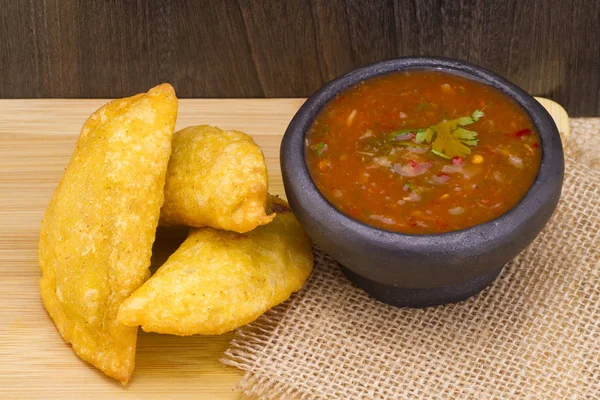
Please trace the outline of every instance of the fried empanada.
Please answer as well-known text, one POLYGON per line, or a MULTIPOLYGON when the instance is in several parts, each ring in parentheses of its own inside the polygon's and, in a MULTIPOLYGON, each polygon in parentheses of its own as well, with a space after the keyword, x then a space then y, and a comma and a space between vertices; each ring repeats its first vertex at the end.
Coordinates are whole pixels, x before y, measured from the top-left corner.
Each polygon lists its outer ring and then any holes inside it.
POLYGON ((76 354, 103 372, 125 384, 130 379, 134 366, 137 328, 117 323, 117 314, 120 304, 149 277, 151 251, 163 198, 163 189, 177 113, 177 100, 173 88, 167 83, 152 89, 147 93, 113 101, 100 108, 84 124, 72 157, 53 195, 42 222, 39 245, 39 263, 42 273, 40 288, 43 302, 64 340, 71 344, 76 354))
POLYGON ((160 225, 185 225, 193 227, 210 227, 243 233, 270 222, 275 216, 266 214, 265 208, 268 197, 268 181, 266 164, 262 151, 247 134, 237 131, 223 131, 215 127, 203 125, 189 127, 175 133, 173 140, 173 150, 169 163, 165 187, 165 200, 161 213, 160 225))
POLYGON ((286 203, 280 199, 271 196, 270 207, 277 215, 272 222, 244 234, 218 230, 211 228, 192 229, 187 239, 159 270, 122 304, 118 316, 119 322, 132 326, 140 325, 146 331, 180 335, 201 334, 206 335, 221 334, 251 322, 269 309, 286 300, 294 292, 299 290, 310 274, 313 266, 311 243, 286 203))

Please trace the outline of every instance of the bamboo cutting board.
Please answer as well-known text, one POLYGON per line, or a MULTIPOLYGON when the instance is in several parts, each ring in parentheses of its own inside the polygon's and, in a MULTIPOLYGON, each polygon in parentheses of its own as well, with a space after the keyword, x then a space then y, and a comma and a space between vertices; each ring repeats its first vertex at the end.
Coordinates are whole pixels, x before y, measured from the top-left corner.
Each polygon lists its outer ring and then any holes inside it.
MULTIPOLYGON (((128 387, 123 387, 79 359, 63 341, 43 307, 38 290, 37 242, 41 219, 51 195, 67 164, 82 125, 89 115, 103 104, 106 100, 0 100, 0 398, 53 398, 66 399, 99 398, 161 399, 170 398, 217 399, 247 399, 232 389, 242 375, 239 371, 219 365, 219 360, 233 334, 208 337, 180 337, 139 332, 135 373, 128 387)), ((279 166, 279 143, 288 123, 304 99, 180 100, 177 129, 190 125, 211 124, 226 129, 236 129, 249 133, 263 150, 267 161, 272 194, 284 195, 279 166)), ((154 265, 159 265, 184 237, 181 232, 161 232, 161 238, 166 238, 161 248, 155 248, 154 265)), ((539 99, 553 116, 562 134, 568 135, 569 130, 567 113, 557 104, 545 99, 539 99)))

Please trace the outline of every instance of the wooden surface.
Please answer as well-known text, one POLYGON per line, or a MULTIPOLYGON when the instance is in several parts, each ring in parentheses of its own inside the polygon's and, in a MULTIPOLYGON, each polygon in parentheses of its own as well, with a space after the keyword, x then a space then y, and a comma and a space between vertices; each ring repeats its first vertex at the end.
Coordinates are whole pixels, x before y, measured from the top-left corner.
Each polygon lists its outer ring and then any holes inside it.
POLYGON ((600 25, 600 1, 596 0, 322 0, 288 1, 245 0, 193 1, 138 0, 0 0, 0 98, 55 97, 120 97, 141 91, 166 80, 175 86, 180 97, 305 97, 327 81, 358 66, 386 59, 411 55, 447 56, 477 63, 508 78, 533 94, 551 98, 564 105, 571 116, 600 116, 600 25))
MULTIPOLYGON (((82 124, 89 115, 106 101, 100 100, 0 100, 0 393, 0 398, 48 398, 67 399, 100 398, 161 399, 172 398, 215 399, 245 399, 243 395, 231 389, 243 374, 237 370, 221 366, 218 361, 233 335, 229 334, 211 337, 181 337, 145 333, 140 331, 134 376, 126 389, 79 359, 63 341, 43 308, 38 289, 37 242, 41 218, 54 188, 62 174, 72 152, 82 124)), ((272 193, 283 195, 278 156, 281 137, 290 119, 302 103, 302 99, 252 100, 180 100, 178 127, 204 123, 231 129, 239 129, 251 134, 264 151, 268 166, 272 193)), ((152 264, 159 265, 184 237, 176 232, 161 231, 152 264)), ((561 132, 568 132, 568 117, 558 104, 542 101, 556 118, 561 132)))

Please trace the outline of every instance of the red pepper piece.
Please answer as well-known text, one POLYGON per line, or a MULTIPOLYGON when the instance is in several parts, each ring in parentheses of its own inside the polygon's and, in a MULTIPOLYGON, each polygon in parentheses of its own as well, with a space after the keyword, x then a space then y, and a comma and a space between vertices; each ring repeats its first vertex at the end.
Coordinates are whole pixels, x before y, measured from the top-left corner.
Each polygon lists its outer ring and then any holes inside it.
POLYGON ((514 134, 515 137, 530 136, 532 133, 531 129, 526 128, 518 131, 514 134))
POLYGON ((538 148, 539 147, 538 143, 533 143, 532 147, 533 145, 533 148, 538 148))

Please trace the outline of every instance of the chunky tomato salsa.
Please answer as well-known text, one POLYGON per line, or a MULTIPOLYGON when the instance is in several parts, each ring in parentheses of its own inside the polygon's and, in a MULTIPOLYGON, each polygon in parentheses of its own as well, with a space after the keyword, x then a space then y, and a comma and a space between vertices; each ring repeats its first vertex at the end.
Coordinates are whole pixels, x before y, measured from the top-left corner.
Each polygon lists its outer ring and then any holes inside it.
POLYGON ((527 113, 515 102, 497 89, 466 78, 438 71, 412 71, 392 74, 365 81, 340 94, 323 108, 307 135, 305 154, 312 179, 325 198, 342 212, 369 225, 392 231, 416 234, 440 233, 462 229, 492 220, 516 205, 534 182, 541 160, 540 139, 527 113))

